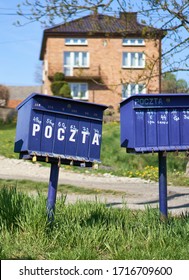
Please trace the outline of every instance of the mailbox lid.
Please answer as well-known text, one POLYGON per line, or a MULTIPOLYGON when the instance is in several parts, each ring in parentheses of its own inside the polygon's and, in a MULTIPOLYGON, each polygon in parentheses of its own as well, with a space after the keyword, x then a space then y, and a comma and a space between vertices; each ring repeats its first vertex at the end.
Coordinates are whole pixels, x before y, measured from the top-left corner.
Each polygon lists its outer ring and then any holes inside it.
POLYGON ((174 94, 168 94, 170 93, 164 94, 159 94, 155 93, 153 94, 139 94, 133 95, 124 100, 120 103, 120 108, 122 108, 128 104, 131 103, 133 108, 175 108, 188 107, 189 109, 189 94, 178 94, 180 93, 174 94))
POLYGON ((92 103, 85 101, 76 100, 72 99, 64 98, 56 96, 51 96, 37 93, 33 93, 29 96, 22 102, 18 105, 17 110, 18 110, 28 102, 32 99, 32 105, 31 109, 35 110, 46 111, 50 112, 55 113, 70 115, 80 117, 93 119, 98 120, 102 120, 103 118, 103 111, 108 108, 108 106, 101 104, 92 103))

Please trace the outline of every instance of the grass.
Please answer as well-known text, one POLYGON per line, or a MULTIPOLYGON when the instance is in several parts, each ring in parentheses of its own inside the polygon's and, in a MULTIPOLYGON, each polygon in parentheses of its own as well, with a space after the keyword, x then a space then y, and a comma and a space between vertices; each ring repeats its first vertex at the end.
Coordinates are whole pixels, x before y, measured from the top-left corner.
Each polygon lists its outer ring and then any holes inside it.
MULTIPOLYGON (((36 182, 28 180, 13 180, 9 179, 9 180, 4 179, 0 179, 0 189, 4 188, 15 188, 19 191, 26 193, 33 192, 37 193, 40 192, 46 194, 48 189, 48 183, 42 182, 36 182)), ((105 194, 114 195, 125 195, 125 192, 118 191, 108 190, 99 189, 98 187, 94 188, 81 187, 77 186, 70 185, 64 184, 59 184, 58 187, 58 192, 64 194, 64 195, 71 194, 75 194, 96 195, 101 195, 105 194)))
MULTIPOLYGON (((101 161, 102 163, 97 171, 92 170, 88 170, 87 172, 100 173, 110 173, 117 176, 138 177, 154 181, 158 181, 158 155, 147 154, 143 155, 127 154, 124 148, 120 148, 120 128, 118 123, 111 122, 113 123, 103 124, 103 134, 101 152, 101 161)), ((186 166, 188 159, 185 155, 185 153, 180 153, 177 156, 173 153, 167 153, 167 160, 168 182, 173 185, 189 186, 189 179, 185 174, 186 166)), ((18 154, 14 153, 15 124, 0 124, 1 128, 0 131, 0 155, 11 158, 18 158, 18 154)), ((82 172, 86 172, 87 169, 74 168, 76 171, 82 172)), ((72 169, 74 167, 66 166, 64 167, 68 169, 72 169)))
POLYGON ((169 216, 169 220, 161 222, 158 209, 152 209, 148 208, 144 211, 133 211, 127 208, 126 206, 122 209, 108 207, 104 204, 96 202, 79 202, 73 205, 69 204, 65 206, 65 201, 64 197, 56 202, 56 215, 53 227, 48 224, 46 218, 46 198, 40 193, 34 198, 20 192, 15 188, 2 188, 0 191, 0 255, 1 259, 65 259, 73 260, 106 259, 112 260, 123 259, 188 259, 189 245, 189 215, 183 215, 182 218, 169 216))

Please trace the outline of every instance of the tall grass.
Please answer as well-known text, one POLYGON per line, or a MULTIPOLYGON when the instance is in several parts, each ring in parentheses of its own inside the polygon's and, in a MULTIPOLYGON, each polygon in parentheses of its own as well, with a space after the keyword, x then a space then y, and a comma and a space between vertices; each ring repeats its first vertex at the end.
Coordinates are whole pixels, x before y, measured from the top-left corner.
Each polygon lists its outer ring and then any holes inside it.
POLYGON ((121 209, 109 207, 107 205, 96 202, 91 203, 79 202, 75 204, 65 204, 65 196, 57 201, 55 220, 52 228, 48 225, 46 211, 46 198, 40 194, 35 198, 24 195, 20 193, 14 188, 8 189, 0 189, 0 255, 1 259, 188 259, 189 245, 189 215, 184 215, 181 217, 171 217, 165 222, 161 222, 158 209, 152 209, 148 208, 144 211, 131 211, 126 206, 121 209))

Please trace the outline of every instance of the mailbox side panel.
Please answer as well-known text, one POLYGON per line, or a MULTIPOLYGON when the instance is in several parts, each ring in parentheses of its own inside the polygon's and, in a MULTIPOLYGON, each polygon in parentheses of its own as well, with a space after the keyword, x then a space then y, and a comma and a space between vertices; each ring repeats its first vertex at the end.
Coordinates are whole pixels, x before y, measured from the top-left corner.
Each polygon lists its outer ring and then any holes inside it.
POLYGON ((25 106, 23 106, 18 109, 18 113, 16 131, 16 135, 15 140, 14 151, 20 153, 18 152, 23 152, 28 150, 29 129, 30 125, 31 111, 31 106, 32 100, 29 100, 28 102, 23 105, 25 106))
POLYGON ((134 146, 134 129, 133 131, 134 123, 134 117, 133 106, 133 102, 131 99, 130 102, 124 103, 121 104, 120 111, 120 133, 121 147, 128 147, 133 148, 134 146))

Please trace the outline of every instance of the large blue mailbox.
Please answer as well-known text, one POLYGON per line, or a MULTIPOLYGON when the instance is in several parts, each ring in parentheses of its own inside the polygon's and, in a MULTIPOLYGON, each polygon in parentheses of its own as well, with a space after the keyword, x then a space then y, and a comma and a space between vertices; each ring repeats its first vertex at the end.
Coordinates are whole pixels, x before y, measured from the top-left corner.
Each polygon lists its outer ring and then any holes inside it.
POLYGON ((69 99, 33 93, 18 106, 18 117, 16 133, 15 152, 20 153, 20 158, 31 159, 34 155, 40 161, 48 160, 50 162, 59 159, 63 163, 68 165, 71 161, 73 164, 84 163, 100 162, 100 153, 103 112, 107 107, 103 105, 99 105, 92 103, 85 102, 69 99))
POLYGON ((59 171, 60 163, 66 164, 79 165, 90 167, 95 162, 100 162, 100 156, 101 141, 103 112, 107 107, 107 106, 58 97, 50 96, 34 93, 27 98, 17 107, 18 111, 15 145, 15 152, 20 153, 20 158, 27 159, 34 159, 40 161, 47 161, 51 163, 51 167, 48 191, 47 206, 48 219, 51 223, 54 219, 54 215, 56 199, 59 171))
POLYGON ((145 153, 163 151, 184 151, 189 150, 189 94, 141 94, 132 96, 122 102, 120 106, 121 130, 121 146, 127 148, 127 152, 145 153))

